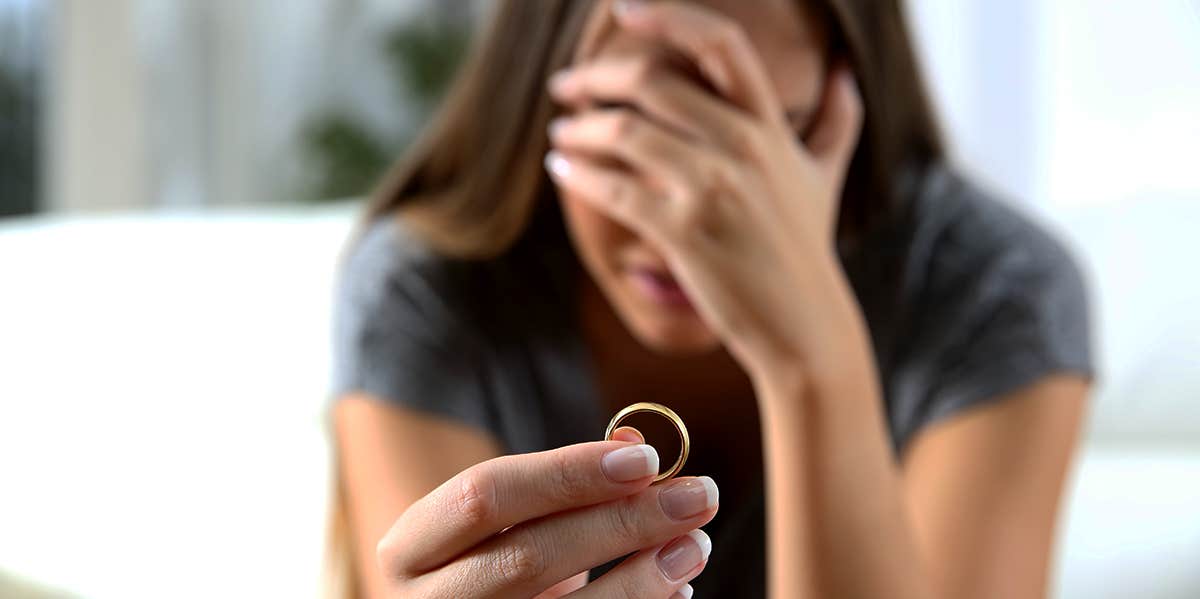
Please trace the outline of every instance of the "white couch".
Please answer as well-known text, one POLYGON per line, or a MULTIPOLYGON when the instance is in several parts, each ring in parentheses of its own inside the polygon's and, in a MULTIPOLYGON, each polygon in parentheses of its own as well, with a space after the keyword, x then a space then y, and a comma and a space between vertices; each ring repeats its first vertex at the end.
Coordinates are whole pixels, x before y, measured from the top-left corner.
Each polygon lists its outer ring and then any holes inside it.
MULTIPOLYGON (((228 212, 0 221, 0 570, 87 598, 196 597, 317 597, 329 466, 323 416, 331 280, 340 246, 352 227, 352 206, 228 212)), ((1182 202, 1068 212, 1053 217, 1091 266, 1103 339, 1100 363, 1104 373, 1077 474, 1072 481, 1054 578, 1054 597, 1090 599, 1138 597, 1193 599, 1200 594, 1200 281, 1183 247, 1200 215, 1200 204, 1182 202)))

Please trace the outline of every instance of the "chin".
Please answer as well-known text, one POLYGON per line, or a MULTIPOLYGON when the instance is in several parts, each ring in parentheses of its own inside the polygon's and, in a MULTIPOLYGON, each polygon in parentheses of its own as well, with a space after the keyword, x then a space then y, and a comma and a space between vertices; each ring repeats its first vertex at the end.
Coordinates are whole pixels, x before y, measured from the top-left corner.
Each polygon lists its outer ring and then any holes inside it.
POLYGON ((630 285, 627 277, 621 284, 602 286, 610 301, 610 305, 631 336, 652 352, 664 355, 686 356, 707 353, 719 349, 722 345, 721 341, 702 319, 688 300, 682 296, 665 298, 648 292, 644 286, 630 285))
POLYGON ((655 314, 649 314, 643 313, 621 315, 627 327, 635 338, 643 345, 655 353, 670 355, 687 355, 707 353, 719 349, 722 343, 713 332, 694 314, 683 316, 655 314))
POLYGON ((715 351, 721 347, 719 340, 712 336, 667 334, 641 334, 635 331, 635 337, 650 350, 658 354, 680 356, 705 354, 715 351))

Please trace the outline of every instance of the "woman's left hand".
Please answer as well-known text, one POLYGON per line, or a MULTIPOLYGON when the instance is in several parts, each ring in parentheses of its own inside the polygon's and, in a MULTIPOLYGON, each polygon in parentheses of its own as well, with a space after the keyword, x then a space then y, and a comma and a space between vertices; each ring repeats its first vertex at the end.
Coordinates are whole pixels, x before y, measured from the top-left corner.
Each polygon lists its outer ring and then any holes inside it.
POLYGON ((628 31, 660 41, 681 52, 697 66, 719 97, 648 57, 591 61, 554 76, 550 91, 560 103, 575 105, 625 105, 633 108, 591 108, 554 122, 550 136, 555 149, 547 155, 547 167, 560 186, 583 198, 646 239, 660 251, 701 316, 752 376, 809 363, 843 333, 848 300, 856 308, 835 252, 835 226, 844 178, 861 129, 862 105, 850 68, 835 66, 828 75, 823 105, 805 144, 788 123, 762 63, 738 24, 708 9, 676 2, 657 2, 617 11, 617 22, 628 31))

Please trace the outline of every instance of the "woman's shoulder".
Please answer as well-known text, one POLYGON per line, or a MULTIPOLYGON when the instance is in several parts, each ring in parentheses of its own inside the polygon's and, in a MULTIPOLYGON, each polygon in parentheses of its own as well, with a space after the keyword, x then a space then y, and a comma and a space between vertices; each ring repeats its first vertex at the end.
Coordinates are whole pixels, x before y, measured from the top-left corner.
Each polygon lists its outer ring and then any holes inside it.
POLYGON ((444 341, 447 336, 470 333, 463 328, 471 321, 469 316, 477 303, 486 299, 486 295, 471 287, 478 282, 471 274, 481 267, 449 259, 436 253, 396 217, 383 217, 365 224, 348 245, 338 272, 335 310, 347 320, 389 323, 397 329, 411 335, 436 337, 432 341, 444 341))
POLYGON ((993 294, 1032 293, 1053 293, 1070 295, 1070 301, 1085 303, 1085 283, 1079 263, 1060 238, 1032 214, 986 190, 951 167, 938 166, 930 169, 923 177, 913 198, 908 230, 909 272, 922 274, 927 278, 922 286, 927 293, 950 295, 957 289, 978 289, 980 285, 991 286, 993 294))
POLYGON ((334 397, 352 390, 366 390, 375 397, 464 422, 494 433, 510 451, 531 451, 591 438, 591 419, 578 419, 578 415, 593 409, 584 388, 588 376, 577 347, 563 321, 570 314, 545 264, 553 261, 532 257, 504 255, 493 259, 466 260, 446 257, 431 249, 400 220, 378 220, 363 228, 344 257, 340 271, 333 326, 334 397))
POLYGON ((365 285, 383 286, 390 282, 414 278, 436 279, 445 278, 452 269, 452 261, 440 256, 406 225, 399 217, 378 217, 363 224, 348 244, 340 271, 340 280, 365 285))
POLYGON ((1048 374, 1066 372, 1093 375, 1088 294, 1081 268, 1065 245, 1045 225, 950 169, 941 167, 929 171, 915 192, 907 228, 902 309, 895 320, 900 323, 891 389, 897 440, 902 445, 919 426, 976 403, 1003 396, 1048 374))
POLYGON ((864 305, 880 361, 895 448, 902 449, 921 427, 970 406, 1004 396, 1049 374, 1069 372, 1090 376, 1093 372, 1088 294, 1081 268, 1064 243, 1045 225, 947 166, 937 166, 910 180, 908 213, 878 247, 898 263, 875 252, 856 263, 889 263, 892 271, 868 270, 870 280, 860 279, 864 305))
POLYGON ((476 344, 485 341, 508 344, 512 337, 537 331, 536 323, 550 320, 561 306, 563 269, 558 267, 559 261, 544 257, 508 254, 486 259, 460 259, 439 254, 400 218, 383 218, 367 224, 349 247, 338 276, 338 309, 357 313, 371 319, 398 320, 415 333, 444 338, 459 337, 476 344), (527 325, 516 329, 511 323, 520 319, 527 325))

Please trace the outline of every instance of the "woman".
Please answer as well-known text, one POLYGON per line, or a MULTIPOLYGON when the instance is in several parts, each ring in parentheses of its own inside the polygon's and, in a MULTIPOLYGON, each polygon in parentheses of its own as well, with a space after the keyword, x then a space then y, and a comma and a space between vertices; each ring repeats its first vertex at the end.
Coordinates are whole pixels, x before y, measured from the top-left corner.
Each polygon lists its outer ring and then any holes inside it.
POLYGON ((1091 374, 1083 284, 1071 260, 1050 237, 948 171, 897 2, 836 0, 643 2, 500 1, 492 25, 429 132, 386 181, 344 269, 337 309, 335 419, 346 555, 353 555, 359 593, 372 597, 921 597, 1023 598, 1043 595, 1059 498, 1081 420, 1091 374), (599 442, 608 416, 629 403, 664 402, 680 414, 692 432, 693 455, 683 477, 650 487, 661 458, 634 429, 599 442))

